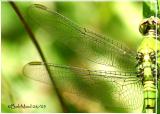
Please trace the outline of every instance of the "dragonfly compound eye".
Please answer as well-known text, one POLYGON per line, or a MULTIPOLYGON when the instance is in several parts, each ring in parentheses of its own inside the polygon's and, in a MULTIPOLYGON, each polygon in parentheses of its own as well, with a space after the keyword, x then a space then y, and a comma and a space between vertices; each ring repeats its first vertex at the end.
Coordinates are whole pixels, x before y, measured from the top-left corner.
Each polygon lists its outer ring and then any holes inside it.
POLYGON ((151 16, 151 17, 144 20, 140 23, 139 30, 142 35, 147 35, 151 33, 154 35, 157 34, 159 35, 160 33, 160 19, 156 17, 151 16))

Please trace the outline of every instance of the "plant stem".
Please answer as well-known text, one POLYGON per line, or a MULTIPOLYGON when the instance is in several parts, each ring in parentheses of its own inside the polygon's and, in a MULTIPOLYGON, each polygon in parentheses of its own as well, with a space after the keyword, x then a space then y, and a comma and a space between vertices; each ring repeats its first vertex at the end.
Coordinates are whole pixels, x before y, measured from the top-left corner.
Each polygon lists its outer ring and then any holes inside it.
MULTIPOLYGON (((30 37, 30 38, 38 51, 38 54, 39 52, 41 58, 44 63, 48 63, 47 62, 45 58, 44 54, 43 54, 39 44, 38 43, 35 37, 35 36, 29 26, 26 22, 24 18, 21 14, 19 9, 13 1, 11 1, 9 2, 14 10, 18 16, 20 20, 24 26, 25 29, 30 37)), ((48 65, 44 64, 47 71, 49 75, 49 77, 52 83, 54 89, 57 94, 58 97, 62 107, 63 111, 63 112, 67 112, 65 104, 58 88, 57 87, 55 82, 53 78, 49 68, 48 65)))

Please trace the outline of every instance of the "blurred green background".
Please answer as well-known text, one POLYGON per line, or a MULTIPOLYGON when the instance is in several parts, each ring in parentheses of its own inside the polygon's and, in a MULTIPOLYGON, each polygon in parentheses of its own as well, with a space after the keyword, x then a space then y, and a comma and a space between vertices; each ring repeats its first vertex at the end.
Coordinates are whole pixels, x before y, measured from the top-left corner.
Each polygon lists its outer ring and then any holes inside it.
MULTIPOLYGON (((48 33, 47 31, 43 30, 43 26, 35 26, 32 21, 27 14, 28 8, 31 4, 35 3, 39 3, 44 5, 55 11, 56 11, 62 14, 80 25, 105 36, 109 36, 111 38, 119 41, 125 44, 131 48, 131 49, 135 50, 141 41, 142 37, 139 32, 139 24, 143 18, 142 11, 142 2, 40 2, 15 2, 20 9, 23 15, 34 32, 39 43, 48 62, 52 63, 63 64, 69 64, 76 65, 76 58, 74 61, 74 56, 66 50, 57 46, 53 46, 56 42, 53 37, 52 39, 50 38, 52 34, 48 33), (68 57, 70 60, 69 62, 68 57)), ((22 72, 24 65, 31 61, 42 61, 34 45, 31 41, 23 26, 10 4, 6 2, 2 2, 2 10, 1 14, 2 18, 1 24, 2 32, 2 112, 62 112, 60 104, 54 91, 51 86, 26 78, 22 72), (8 105, 13 104, 44 104, 47 106, 46 109, 20 109, 22 108, 12 109, 8 108, 8 105)), ((70 112, 114 112, 118 111, 123 112, 134 112, 135 110, 115 110, 113 108, 103 107, 102 103, 98 103, 85 99, 81 99, 75 97, 75 103, 66 103, 70 112)), ((135 109, 137 111, 141 111, 141 106, 140 109, 135 109)), ((72 95, 69 96, 74 98, 72 95)))

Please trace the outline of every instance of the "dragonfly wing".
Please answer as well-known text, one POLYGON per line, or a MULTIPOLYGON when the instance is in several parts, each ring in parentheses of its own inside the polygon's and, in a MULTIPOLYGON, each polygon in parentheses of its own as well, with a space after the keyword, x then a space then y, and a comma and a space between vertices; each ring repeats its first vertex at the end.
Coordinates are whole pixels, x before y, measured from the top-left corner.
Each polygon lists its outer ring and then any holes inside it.
MULTIPOLYGON (((110 71, 93 71, 76 67, 65 66, 59 65, 49 64, 45 64, 49 67, 57 86, 64 96, 64 98, 65 98, 69 99, 71 97, 70 94, 75 96, 72 98, 74 98, 78 97, 79 101, 82 99, 82 102, 85 98, 89 102, 93 101, 100 104, 100 105, 106 109, 112 109, 112 111, 117 112, 128 112, 132 110, 134 110, 143 105, 143 93, 141 81, 139 78, 137 78, 135 73, 133 72, 110 71), (67 93, 69 94, 64 94, 67 93)), ((40 62, 33 62, 26 64, 24 68, 24 72, 25 76, 26 76, 35 80, 36 80, 47 83, 47 84, 51 84, 51 83, 46 70, 45 69, 44 63, 40 62)), ((73 102, 78 103, 74 99, 70 99, 70 103, 71 102, 73 102)))
POLYGON ((61 44, 63 45, 61 46, 66 46, 65 49, 69 47, 81 57, 86 59, 94 63, 102 65, 108 65, 120 68, 129 69, 129 68, 134 69, 135 67, 135 56, 136 52, 132 51, 128 48, 120 43, 111 39, 107 37, 102 36, 87 29, 79 26, 67 18, 60 14, 56 12, 50 10, 44 6, 38 4, 34 4, 36 5, 31 6, 28 11, 30 19, 35 23, 39 25, 44 29, 50 33, 50 34, 53 33, 54 38, 59 42, 54 44, 57 45, 57 46, 61 44))

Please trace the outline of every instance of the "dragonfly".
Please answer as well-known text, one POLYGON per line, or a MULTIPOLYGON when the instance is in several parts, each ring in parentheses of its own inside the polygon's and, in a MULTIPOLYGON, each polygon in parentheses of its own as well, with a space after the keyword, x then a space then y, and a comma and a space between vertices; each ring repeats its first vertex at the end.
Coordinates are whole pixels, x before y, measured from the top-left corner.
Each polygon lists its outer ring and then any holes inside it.
POLYGON ((117 41, 107 37, 105 37, 90 30, 86 28, 80 26, 61 14, 55 11, 50 10, 50 9, 43 5, 37 4, 33 4, 29 9, 29 16, 32 21, 46 30, 54 34, 54 36, 60 39, 59 43, 66 48, 71 47, 73 53, 75 57, 80 57, 84 59, 86 64, 91 63, 91 67, 89 67, 86 65, 82 67, 64 65, 51 63, 39 62, 33 61, 28 63, 24 66, 23 71, 25 76, 38 81, 48 84, 52 83, 49 78, 45 65, 48 66, 59 90, 62 92, 62 96, 74 104, 76 104, 81 107, 88 108, 91 104, 94 106, 101 106, 109 111, 120 112, 129 112, 141 107, 143 112, 148 113, 155 113, 156 111, 157 89, 158 81, 160 77, 160 43, 159 38, 156 34, 160 32, 157 28, 160 24, 160 20, 153 16, 142 21, 140 25, 139 30, 142 34, 144 38, 137 50, 133 50, 129 48, 125 45, 117 41), (100 66, 103 68, 100 70, 96 70, 91 68, 95 66, 100 66), (89 105, 85 105, 86 102, 89 105), (95 104, 98 103, 99 105, 95 104))

